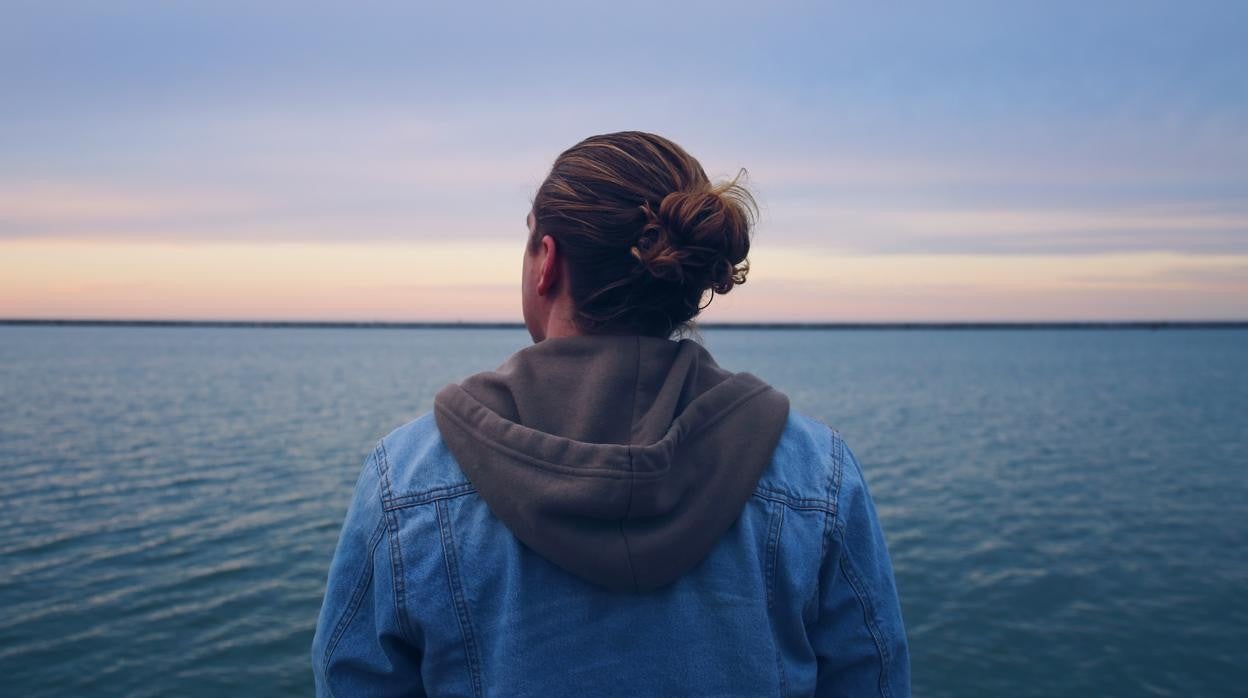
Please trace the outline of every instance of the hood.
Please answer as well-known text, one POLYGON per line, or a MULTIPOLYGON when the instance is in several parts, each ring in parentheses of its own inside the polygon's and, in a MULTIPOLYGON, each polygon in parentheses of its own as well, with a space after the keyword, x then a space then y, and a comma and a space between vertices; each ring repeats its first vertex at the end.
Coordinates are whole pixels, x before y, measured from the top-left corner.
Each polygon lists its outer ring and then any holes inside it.
POLYGON ((559 566, 591 582, 615 591, 648 591, 668 584, 698 564, 738 517, 773 454, 788 417, 789 398, 750 373, 734 373, 719 367, 705 348, 691 339, 673 340, 635 335, 597 335, 549 338, 514 353, 496 370, 479 373, 442 389, 435 398, 435 417, 442 439, 491 511, 527 546, 559 566))

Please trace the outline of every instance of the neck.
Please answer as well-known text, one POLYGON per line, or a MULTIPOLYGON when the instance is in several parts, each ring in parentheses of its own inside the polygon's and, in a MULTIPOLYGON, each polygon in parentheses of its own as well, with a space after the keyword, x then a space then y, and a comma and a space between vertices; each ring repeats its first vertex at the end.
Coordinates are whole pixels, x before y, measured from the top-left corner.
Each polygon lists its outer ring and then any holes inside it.
POLYGON ((544 333, 544 339, 559 337, 578 336, 584 334, 576 325, 573 319, 573 309, 571 303, 566 301, 566 297, 560 297, 550 308, 544 333))

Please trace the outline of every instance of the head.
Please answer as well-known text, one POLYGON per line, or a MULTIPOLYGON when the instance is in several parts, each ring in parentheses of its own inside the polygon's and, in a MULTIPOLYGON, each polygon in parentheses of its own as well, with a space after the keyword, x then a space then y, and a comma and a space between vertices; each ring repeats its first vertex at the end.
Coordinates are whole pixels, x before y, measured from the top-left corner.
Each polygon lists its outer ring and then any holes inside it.
POLYGON ((698 161, 670 140, 653 134, 632 131, 591 136, 560 154, 536 194, 528 218, 529 234, 523 266, 522 296, 525 322, 535 342, 561 334, 636 334, 666 337, 686 328, 711 299, 746 281, 751 233, 757 208, 751 195, 736 180, 712 184, 698 161))

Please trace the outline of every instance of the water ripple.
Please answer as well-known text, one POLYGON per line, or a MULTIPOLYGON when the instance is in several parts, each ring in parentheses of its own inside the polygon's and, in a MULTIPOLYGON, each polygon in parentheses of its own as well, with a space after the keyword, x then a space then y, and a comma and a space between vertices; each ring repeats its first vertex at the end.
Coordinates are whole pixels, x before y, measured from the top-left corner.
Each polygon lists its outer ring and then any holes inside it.
MULTIPOLYGON (((1248 645, 1248 443, 1241 416, 1248 413, 1248 332, 705 332, 705 340, 721 365, 751 371, 787 391, 796 407, 839 428, 863 463, 891 549, 911 643, 916 696, 1227 695, 1248 682, 1241 649, 1248 645)), ((495 365, 528 341, 523 331, 378 331, 0 327, 0 508, 0 675, 12 695, 307 695, 312 685, 307 655, 327 569, 355 477, 377 437, 430 409, 433 395, 446 383, 495 365)))

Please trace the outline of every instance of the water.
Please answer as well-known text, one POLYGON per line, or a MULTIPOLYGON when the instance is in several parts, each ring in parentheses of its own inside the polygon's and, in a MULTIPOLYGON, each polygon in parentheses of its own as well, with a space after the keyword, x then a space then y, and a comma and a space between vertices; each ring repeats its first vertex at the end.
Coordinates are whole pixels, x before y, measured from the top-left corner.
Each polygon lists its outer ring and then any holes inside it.
MULTIPOLYGON (((1248 395, 1248 331, 706 331, 704 340, 723 366, 755 373, 789 393, 795 407, 838 427, 864 464, 893 556, 911 645, 915 693, 922 696, 1234 695, 1248 688, 1248 395)), ((496 365, 528 340, 522 330, 373 330, 45 327, 0 326, 0 595, 0 692, 9 695, 306 695, 312 690, 308 653, 328 564, 354 479, 376 438, 430 409, 434 393, 447 382, 496 365)))

